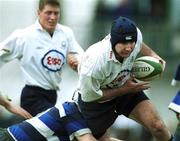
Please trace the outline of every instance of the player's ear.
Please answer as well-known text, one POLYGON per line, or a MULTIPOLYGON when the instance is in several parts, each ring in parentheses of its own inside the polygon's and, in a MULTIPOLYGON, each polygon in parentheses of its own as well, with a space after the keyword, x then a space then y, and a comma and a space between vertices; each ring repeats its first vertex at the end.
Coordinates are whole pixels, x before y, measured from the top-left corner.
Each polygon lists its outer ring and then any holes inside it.
POLYGON ((40 13, 40 10, 37 10, 37 14, 39 17, 40 13))

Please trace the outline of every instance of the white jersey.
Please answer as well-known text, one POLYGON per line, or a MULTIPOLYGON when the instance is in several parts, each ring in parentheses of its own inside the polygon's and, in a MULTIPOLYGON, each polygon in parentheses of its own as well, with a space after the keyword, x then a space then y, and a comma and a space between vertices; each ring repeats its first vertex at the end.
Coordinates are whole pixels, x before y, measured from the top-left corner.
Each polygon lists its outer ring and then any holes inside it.
POLYGON ((82 58, 81 63, 79 67, 79 74, 78 91, 81 95, 82 96, 82 100, 87 102, 96 100, 102 97, 102 92, 101 88, 113 88, 118 87, 124 84, 130 77, 130 75, 133 64, 134 61, 141 49, 142 41, 142 35, 139 29, 136 30, 138 30, 138 34, 137 41, 135 47, 133 51, 129 57, 124 59, 123 63, 121 63, 115 58, 115 54, 112 50, 112 48, 110 40, 110 35, 106 36, 103 40, 89 47, 84 54, 82 58))
POLYGON ((41 87, 45 89, 50 89, 59 90, 59 84, 61 80, 61 74, 63 65, 66 63, 66 56, 68 52, 71 52, 81 54, 83 53, 83 50, 76 41, 72 31, 69 27, 64 26, 60 24, 57 24, 56 28, 52 37, 43 29, 37 19, 36 23, 24 29, 16 30, 13 34, 0 44, 0 66, 6 62, 10 61, 14 59, 18 59, 21 65, 21 69, 25 78, 25 83, 28 85, 37 86, 41 87))

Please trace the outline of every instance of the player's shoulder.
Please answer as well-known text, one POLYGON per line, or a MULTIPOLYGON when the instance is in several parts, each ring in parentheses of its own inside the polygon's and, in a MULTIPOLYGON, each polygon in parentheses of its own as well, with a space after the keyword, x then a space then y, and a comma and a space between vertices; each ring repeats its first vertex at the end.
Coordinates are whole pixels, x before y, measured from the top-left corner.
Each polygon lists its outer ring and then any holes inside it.
POLYGON ((33 29, 33 25, 30 25, 30 26, 23 28, 16 29, 13 33, 15 35, 19 37, 24 37, 30 34, 34 31, 33 29))
POLYGON ((18 38, 16 39, 20 38, 23 38, 26 32, 24 32, 24 29, 18 29, 14 30, 11 34, 10 38, 14 39, 18 38))
POLYGON ((105 51, 105 47, 103 45, 102 41, 98 41, 100 42, 95 43, 86 49, 88 50, 85 51, 85 55, 90 57, 91 59, 92 60, 97 61, 101 59, 102 59, 102 57, 105 51))
POLYGON ((137 26, 137 42, 142 42, 143 39, 141 31, 137 26))
POLYGON ((102 46, 102 42, 100 42, 102 41, 98 42, 90 46, 85 52, 83 56, 82 63, 81 63, 83 70, 87 70, 84 72, 88 73, 87 72, 94 75, 100 71, 98 70, 103 70, 101 69, 104 65, 106 61, 107 63, 105 56, 106 58, 106 54, 103 49, 104 47, 102 46))
POLYGON ((72 30, 70 27, 62 24, 57 24, 57 29, 62 31, 67 34, 72 34, 73 31, 72 30))
POLYGON ((107 35, 106 37, 99 41, 91 45, 86 51, 89 52, 94 52, 94 55, 99 55, 103 54, 108 51, 109 46, 110 42, 110 35, 107 35))
POLYGON ((94 64, 95 64, 96 60, 97 62, 98 60, 99 53, 97 44, 99 43, 96 43, 87 48, 83 56, 83 60, 84 62, 82 63, 88 63, 90 67, 91 66, 94 64))

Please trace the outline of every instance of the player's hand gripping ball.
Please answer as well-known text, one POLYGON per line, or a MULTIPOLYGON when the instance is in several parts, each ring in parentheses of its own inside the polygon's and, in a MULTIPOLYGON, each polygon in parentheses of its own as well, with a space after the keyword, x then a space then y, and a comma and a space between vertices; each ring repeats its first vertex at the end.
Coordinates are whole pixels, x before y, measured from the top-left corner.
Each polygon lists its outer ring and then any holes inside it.
POLYGON ((163 71, 163 67, 159 60, 156 58, 149 56, 142 56, 144 57, 140 57, 136 59, 133 65, 132 72, 132 73, 136 79, 143 81, 150 81, 155 79, 159 77, 160 77, 160 76, 163 71))

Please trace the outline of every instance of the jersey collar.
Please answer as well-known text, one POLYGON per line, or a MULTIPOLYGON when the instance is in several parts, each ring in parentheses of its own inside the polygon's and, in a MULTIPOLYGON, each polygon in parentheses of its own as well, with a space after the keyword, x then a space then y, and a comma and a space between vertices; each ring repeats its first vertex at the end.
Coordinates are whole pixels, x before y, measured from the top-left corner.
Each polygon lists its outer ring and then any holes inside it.
POLYGON ((108 61, 113 61, 117 63, 120 63, 121 64, 116 58, 114 53, 112 49, 112 44, 111 46, 110 38, 108 43, 109 43, 108 47, 109 45, 107 55, 108 61))
MULTIPOLYGON (((36 29, 43 31, 44 31, 44 30, 39 22, 39 20, 37 19, 34 25, 35 25, 36 29)), ((58 23, 55 30, 60 30, 60 25, 58 23)))

